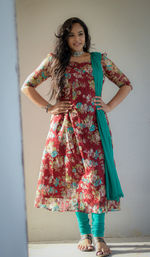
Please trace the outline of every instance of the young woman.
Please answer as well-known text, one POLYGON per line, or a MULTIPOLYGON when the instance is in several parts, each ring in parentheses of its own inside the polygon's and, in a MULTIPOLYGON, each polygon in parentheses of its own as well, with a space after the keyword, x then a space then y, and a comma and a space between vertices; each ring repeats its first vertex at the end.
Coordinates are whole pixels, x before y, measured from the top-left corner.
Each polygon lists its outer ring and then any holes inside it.
POLYGON ((69 211, 75 212, 79 226, 81 238, 77 247, 83 251, 90 251, 95 249, 92 243, 92 235, 96 249, 96 255, 101 256, 106 256, 110 254, 110 250, 104 239, 104 231, 105 213, 120 209, 120 197, 124 196, 120 194, 119 199, 107 197, 106 190, 106 169, 105 156, 107 156, 107 152, 104 153, 103 141, 100 135, 97 119, 97 113, 100 109, 104 114, 112 141, 112 136, 108 119, 107 113, 113 110, 129 93, 133 89, 129 80, 114 63, 108 58, 106 53, 99 53, 98 62, 100 64, 102 84, 104 83, 105 76, 114 83, 119 89, 116 95, 107 104, 103 101, 101 95, 96 97, 95 88, 95 82, 93 73, 94 69, 92 65, 92 52, 88 51, 90 50, 91 39, 86 25, 80 18, 74 17, 65 21, 59 30, 54 51, 50 52, 38 67, 26 79, 21 89, 24 94, 36 104, 45 109, 48 114, 51 114, 49 132, 47 136, 42 158, 34 206, 38 208, 45 208, 51 211, 58 211, 62 212, 69 211), (34 89, 49 77, 51 77, 50 92, 50 99, 47 101, 34 89), (92 227, 90 226, 88 214, 91 214, 92 220, 92 227), (55 100, 55 104, 50 104, 50 100, 55 100))

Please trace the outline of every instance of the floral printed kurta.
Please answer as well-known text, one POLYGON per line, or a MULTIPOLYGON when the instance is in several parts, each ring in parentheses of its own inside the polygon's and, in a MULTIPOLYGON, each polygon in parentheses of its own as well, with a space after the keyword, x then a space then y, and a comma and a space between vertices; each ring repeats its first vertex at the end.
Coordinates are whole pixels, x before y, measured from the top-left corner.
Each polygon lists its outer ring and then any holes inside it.
MULTIPOLYGON (((117 210, 120 210, 120 201, 107 200, 105 190, 105 181, 104 154, 96 118, 96 106, 93 101, 95 96, 95 88, 94 79, 92 75, 92 67, 91 62, 85 62, 79 63, 74 61, 69 63, 65 72, 66 82, 62 92, 57 99, 60 101, 70 100, 74 107, 66 113, 56 114, 52 114, 50 118, 50 125, 41 161, 40 169, 35 198, 34 206, 38 208, 45 208, 51 211, 58 211, 62 212, 67 211, 78 211, 88 213, 99 213, 117 210)), ((126 85, 132 87, 129 80, 112 61, 108 58, 106 53, 103 53, 101 62, 104 76, 103 81, 104 84, 105 76, 119 87, 126 85)), ((25 86, 30 86, 35 87, 51 76, 51 63, 54 57, 51 52, 40 65, 25 81, 25 86)), ((108 118, 105 112, 109 129, 110 129, 108 118)), ((112 138, 111 129, 110 132, 112 138)))

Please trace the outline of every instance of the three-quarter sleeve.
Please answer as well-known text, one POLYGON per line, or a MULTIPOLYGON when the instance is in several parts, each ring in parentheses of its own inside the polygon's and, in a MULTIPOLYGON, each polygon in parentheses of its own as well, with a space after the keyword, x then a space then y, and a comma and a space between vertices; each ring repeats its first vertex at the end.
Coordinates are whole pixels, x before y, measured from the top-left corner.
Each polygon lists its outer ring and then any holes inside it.
POLYGON ((40 64, 26 79, 23 84, 23 88, 28 87, 34 87, 34 88, 41 84, 44 81, 50 77, 51 77, 51 64, 54 57, 53 53, 49 53, 46 57, 40 64))
POLYGON ((107 57, 107 53, 103 53, 102 56, 101 64, 102 64, 103 71, 105 76, 114 83, 120 88, 125 85, 130 87, 132 91, 133 88, 130 81, 126 75, 116 66, 114 62, 107 57))

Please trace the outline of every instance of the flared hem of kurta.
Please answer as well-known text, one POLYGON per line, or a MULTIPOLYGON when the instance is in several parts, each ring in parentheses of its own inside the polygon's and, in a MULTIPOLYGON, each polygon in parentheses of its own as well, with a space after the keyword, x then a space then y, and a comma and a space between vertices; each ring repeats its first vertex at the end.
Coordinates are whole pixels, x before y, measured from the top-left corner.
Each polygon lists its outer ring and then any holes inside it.
POLYGON ((91 213, 95 213, 99 214, 104 213, 115 211, 119 211, 121 210, 120 205, 120 201, 119 201, 117 206, 116 201, 106 201, 103 207, 100 207, 96 205, 94 206, 92 206, 86 203, 78 203, 80 202, 75 199, 71 199, 53 198, 40 198, 38 203, 38 199, 34 204, 34 207, 39 208, 44 208, 50 211, 55 212, 55 211, 60 212, 82 212, 90 214, 91 213))

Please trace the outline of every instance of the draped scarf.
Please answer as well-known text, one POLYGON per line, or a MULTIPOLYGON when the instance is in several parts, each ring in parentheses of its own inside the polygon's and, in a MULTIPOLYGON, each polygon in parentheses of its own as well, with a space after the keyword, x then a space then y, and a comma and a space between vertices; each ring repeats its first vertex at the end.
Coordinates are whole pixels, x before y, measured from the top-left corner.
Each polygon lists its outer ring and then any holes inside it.
MULTIPOLYGON (((98 110, 96 107, 96 112, 98 127, 104 153, 105 173, 106 194, 106 198, 109 200, 114 200, 119 201, 120 197, 124 197, 118 176, 114 160, 113 148, 112 141, 109 129, 106 118, 105 113, 102 109, 98 110)), ((94 78, 95 88, 95 95, 97 96, 101 96, 102 91, 103 79, 103 72, 101 64, 101 53, 99 52, 91 52, 91 54, 92 74, 94 78)))

